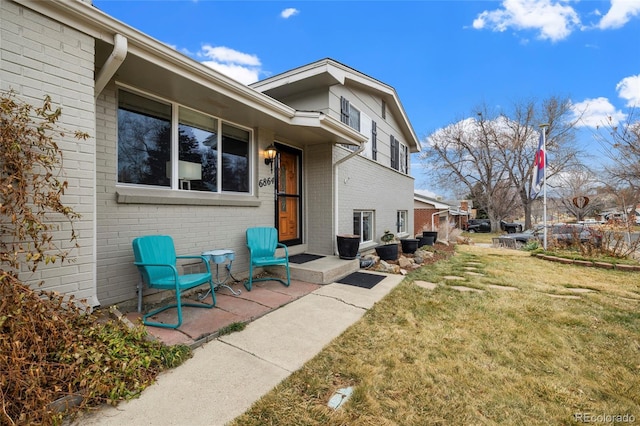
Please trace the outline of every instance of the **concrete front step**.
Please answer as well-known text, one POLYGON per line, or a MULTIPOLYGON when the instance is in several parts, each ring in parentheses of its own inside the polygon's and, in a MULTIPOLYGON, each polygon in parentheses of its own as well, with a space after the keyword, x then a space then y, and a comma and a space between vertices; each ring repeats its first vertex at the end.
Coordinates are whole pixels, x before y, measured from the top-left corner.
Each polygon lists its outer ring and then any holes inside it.
MULTIPOLYGON (((358 259, 350 260, 345 260, 335 256, 325 256, 325 257, 301 264, 290 263, 290 269, 291 279, 302 281, 315 284, 328 284, 336 281, 360 269, 360 263, 358 259)), ((274 268, 266 268, 270 272, 282 276, 283 270, 282 266, 274 268)))

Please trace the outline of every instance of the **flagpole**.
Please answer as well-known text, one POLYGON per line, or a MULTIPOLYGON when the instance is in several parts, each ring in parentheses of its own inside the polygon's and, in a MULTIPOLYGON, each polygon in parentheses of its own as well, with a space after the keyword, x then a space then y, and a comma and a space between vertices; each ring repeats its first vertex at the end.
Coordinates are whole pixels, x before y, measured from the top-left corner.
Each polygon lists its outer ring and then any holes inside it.
POLYGON ((547 171, 547 161, 546 138, 546 128, 550 125, 546 124, 541 124, 540 128, 542 132, 542 143, 544 159, 543 160, 543 225, 544 229, 543 234, 543 247, 546 252, 547 249, 547 190, 546 192, 547 185, 546 181, 547 171))

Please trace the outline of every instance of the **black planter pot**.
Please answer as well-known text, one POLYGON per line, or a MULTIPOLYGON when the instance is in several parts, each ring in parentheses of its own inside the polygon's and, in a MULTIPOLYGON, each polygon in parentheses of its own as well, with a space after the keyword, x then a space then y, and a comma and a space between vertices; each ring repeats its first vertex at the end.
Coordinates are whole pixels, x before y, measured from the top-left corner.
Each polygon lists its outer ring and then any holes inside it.
MULTIPOLYGON (((433 242, 437 241, 438 232, 436 231, 423 231, 423 237, 433 237, 433 242)), ((432 245, 434 244, 430 244, 428 245, 432 245)))
POLYGON ((350 235, 336 235, 337 240, 338 254, 341 259, 351 260, 356 259, 358 254, 360 241, 360 235, 350 235))
POLYGON ((414 253, 417 249, 418 248, 419 240, 417 239, 401 239, 402 252, 405 253, 410 254, 414 253))
POLYGON ((382 245, 375 248, 377 254, 381 260, 398 260, 398 244, 388 244, 386 245, 382 245))
POLYGON ((435 241, 435 238, 432 236, 422 236, 424 237, 420 238, 419 245, 419 247, 421 247, 425 245, 433 246, 435 241))

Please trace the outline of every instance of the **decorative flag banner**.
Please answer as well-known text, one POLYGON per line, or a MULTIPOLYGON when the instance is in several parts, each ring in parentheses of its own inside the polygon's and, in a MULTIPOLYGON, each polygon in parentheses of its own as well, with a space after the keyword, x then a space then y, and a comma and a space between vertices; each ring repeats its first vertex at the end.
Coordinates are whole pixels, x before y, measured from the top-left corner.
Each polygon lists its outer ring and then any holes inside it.
POLYGON ((540 134, 539 142, 534 161, 532 176, 531 194, 531 198, 535 199, 539 192, 541 191, 544 178, 546 163, 546 158, 543 129, 540 134))

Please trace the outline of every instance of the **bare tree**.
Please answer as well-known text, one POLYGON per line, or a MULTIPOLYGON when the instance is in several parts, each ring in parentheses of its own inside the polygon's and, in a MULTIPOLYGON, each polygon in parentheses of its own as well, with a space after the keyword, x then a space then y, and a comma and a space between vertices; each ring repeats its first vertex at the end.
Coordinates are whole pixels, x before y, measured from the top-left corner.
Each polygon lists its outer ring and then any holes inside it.
POLYGON ((569 167, 577 167, 579 150, 574 145, 574 127, 577 120, 569 120, 571 103, 568 99, 551 97, 538 104, 534 101, 515 103, 511 110, 492 115, 485 106, 476 109, 476 118, 464 119, 428 135, 421 158, 429 164, 429 172, 439 183, 451 185, 452 181, 467 188, 487 213, 495 230, 499 221, 521 207, 525 217, 525 228, 531 227, 531 207, 533 201, 530 196, 534 160, 540 134, 540 124, 546 124, 547 172, 548 179, 569 167), (514 196, 505 198, 506 193, 514 196))
POLYGON ((628 195, 624 198, 634 206, 640 202, 640 119, 638 110, 633 109, 627 117, 626 121, 620 125, 616 124, 610 116, 607 121, 602 127, 598 128, 597 138, 611 162, 605 167, 610 185, 618 191, 625 190, 628 195))
POLYGON ((421 158, 428 166, 432 175, 437 179, 441 186, 451 188, 452 181, 466 188, 482 209, 486 211, 495 229, 500 218, 495 210, 492 200, 500 183, 508 178, 506 171, 500 167, 496 157, 495 144, 495 131, 489 124, 474 118, 459 121, 437 131, 428 137, 428 149, 421 154, 421 158))
POLYGON ((605 195, 602 190, 603 189, 597 182, 597 178, 593 172, 583 169, 575 169, 566 171, 555 178, 555 192, 566 212, 580 221, 593 214, 601 211, 605 203, 605 195))
POLYGON ((575 145, 575 126, 577 119, 568 119, 572 113, 570 100, 566 98, 551 97, 546 99, 538 106, 535 101, 515 103, 510 114, 510 119, 505 121, 507 130, 500 139, 502 143, 498 148, 501 154, 501 162, 508 172, 513 187, 517 189, 525 218, 525 228, 530 228, 532 213, 531 208, 534 201, 531 196, 532 175, 534 171, 533 165, 541 131, 546 128, 546 173, 547 181, 553 180, 556 176, 569 169, 577 169, 581 167, 578 160, 580 152, 575 145))

